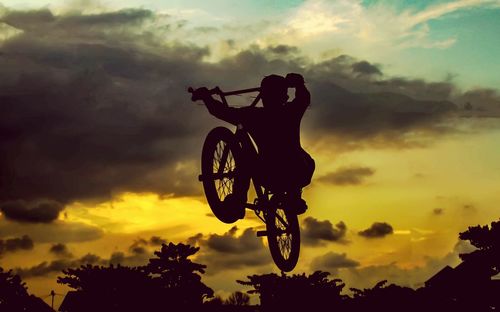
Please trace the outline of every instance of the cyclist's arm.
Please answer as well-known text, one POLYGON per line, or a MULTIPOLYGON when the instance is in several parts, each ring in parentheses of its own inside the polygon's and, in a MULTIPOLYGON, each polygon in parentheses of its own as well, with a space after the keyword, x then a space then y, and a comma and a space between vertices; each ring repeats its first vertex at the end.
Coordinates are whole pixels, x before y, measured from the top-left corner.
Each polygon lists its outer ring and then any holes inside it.
POLYGON ((310 105, 310 93, 306 87, 304 83, 301 84, 296 86, 295 87, 295 97, 290 104, 298 108, 300 108, 304 110, 310 105))
POLYGON ((240 118, 238 108, 229 107, 223 103, 214 99, 212 96, 206 96, 203 100, 209 112, 214 116, 220 119, 235 125, 239 123, 240 118))
POLYGON ((295 96, 294 100, 287 104, 291 106, 291 108, 300 110, 303 113, 310 104, 310 94, 305 85, 304 79, 302 75, 295 73, 289 73, 285 78, 287 82, 289 88, 295 88, 295 96))

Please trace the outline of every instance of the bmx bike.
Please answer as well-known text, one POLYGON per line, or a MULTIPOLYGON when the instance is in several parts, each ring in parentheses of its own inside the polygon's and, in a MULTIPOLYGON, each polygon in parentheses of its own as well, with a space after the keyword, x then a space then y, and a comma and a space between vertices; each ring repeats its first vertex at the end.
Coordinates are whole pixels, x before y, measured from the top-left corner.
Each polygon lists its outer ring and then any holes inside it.
MULTIPOLYGON (((258 218, 264 222, 266 230, 257 232, 257 237, 267 236, 268 246, 273 260, 279 269, 286 272, 293 270, 297 263, 300 251, 300 232, 297 215, 293 210, 286 207, 286 197, 284 192, 274 192, 269 188, 264 187, 258 173, 260 168, 257 149, 249 133, 242 124, 238 124, 234 132, 225 127, 216 127, 209 132, 204 142, 201 160, 201 173, 198 180, 202 182, 207 201, 214 215, 221 221, 225 223, 232 223, 244 217, 246 209, 252 210, 258 218), (247 197, 250 186, 252 181, 256 197, 251 203, 247 202, 247 197)), ((227 92, 223 92, 218 88, 210 90, 211 94, 219 95, 223 103, 227 105, 226 96, 255 92, 259 93, 250 106, 255 106, 260 100, 260 88, 254 88, 227 92)), ((195 101, 195 91, 192 87, 187 90, 194 95, 191 100, 195 101)))

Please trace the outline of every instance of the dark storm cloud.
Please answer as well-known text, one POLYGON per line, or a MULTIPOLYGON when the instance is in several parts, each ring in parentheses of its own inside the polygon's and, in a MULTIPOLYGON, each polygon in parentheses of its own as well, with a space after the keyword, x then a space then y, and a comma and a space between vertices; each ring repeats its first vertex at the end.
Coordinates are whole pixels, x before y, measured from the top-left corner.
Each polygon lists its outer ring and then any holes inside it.
POLYGON ((362 74, 363 75, 382 75, 382 73, 378 67, 366 61, 362 61, 352 64, 352 69, 354 73, 362 74))
POLYGON ((62 243, 56 243, 58 244, 54 244, 50 247, 49 252, 59 257, 68 258, 72 258, 73 256, 66 245, 62 243))
POLYGON ((433 209, 433 214, 436 215, 442 215, 444 211, 444 209, 442 208, 437 208, 433 209))
POLYGON ((37 223, 35 224, 10 222, 5 220, 0 219, 0 238, 4 237, 19 236, 26 234, 35 239, 35 242, 40 243, 59 243, 82 242, 95 240, 101 238, 103 235, 103 231, 98 227, 76 222, 69 222, 60 220, 50 223, 37 223))
MULTIPOLYGON (((500 118, 500 95, 497 90, 482 88, 484 89, 476 89, 470 90, 458 96, 456 100, 458 104, 463 110, 463 116, 468 117, 493 117, 500 118)), ((496 122, 496 123, 498 127, 498 122, 496 122)))
POLYGON ((34 246, 33 240, 28 236, 26 235, 22 235, 24 236, 18 238, 0 239, 0 256, 8 252, 14 252, 20 250, 32 250, 34 246))
MULTIPOLYGON (((437 101, 438 103, 441 101, 454 101, 453 93, 458 91, 454 85, 450 82, 428 82, 422 79, 411 79, 400 77, 393 78, 381 79, 373 82, 372 90, 380 92, 393 92, 400 93, 418 100, 431 101, 437 101)), ((454 107, 450 107, 452 110, 454 107)))
POLYGON ((214 234, 209 235, 205 243, 207 247, 217 252, 222 253, 239 254, 246 253, 252 251, 259 250, 262 246, 261 240, 255 237, 255 233, 252 228, 248 228, 243 232, 241 236, 237 237, 236 235, 237 227, 235 226, 226 233, 222 235, 214 234))
POLYGON ((202 233, 197 233, 197 234, 188 238, 186 242, 189 246, 190 245, 194 246, 198 244, 198 242, 202 241, 202 240, 204 236, 202 233))
POLYGON ((321 256, 317 257, 312 260, 311 265, 311 270, 320 270, 333 272, 337 272, 341 268, 353 268, 358 267, 360 263, 347 257, 345 253, 340 254, 333 252, 329 252, 321 256))
POLYGON ((140 22, 154 18, 152 13, 144 10, 130 10, 94 15, 53 15, 49 10, 28 12, 10 12, 2 17, 1 21, 24 31, 5 41, 2 46, 0 82, 0 101, 3 105, 0 120, 0 206, 6 217, 13 220, 29 222, 49 222, 55 219, 65 204, 76 199, 107 199, 112 193, 123 191, 152 191, 165 194, 187 195, 199 194, 200 190, 195 178, 198 170, 178 164, 192 161, 201 142, 203 124, 194 112, 201 109, 190 103, 185 88, 190 84, 198 81, 196 72, 201 71, 200 58, 206 54, 206 49, 183 45, 158 46, 145 34, 140 33, 140 22), (42 198, 48 198, 63 205, 39 206, 32 204, 42 198))
POLYGON ((133 246, 135 247, 131 247, 130 250, 133 254, 144 254, 146 253, 146 249, 144 247, 138 246, 133 246))
POLYGON ((385 222, 374 222, 369 228, 358 232, 359 235, 364 237, 367 238, 381 238, 393 233, 393 229, 391 225, 385 222))
POLYGON ((267 48, 268 51, 274 54, 281 55, 285 55, 297 53, 299 52, 299 49, 298 48, 294 46, 284 45, 277 45, 275 46, 271 46, 267 48))
POLYGON ((310 127, 314 127, 317 131, 323 131, 333 134, 344 136, 345 141, 367 140, 382 139, 389 144, 391 140, 404 144, 410 140, 405 136, 412 131, 430 133, 448 130, 438 125, 449 113, 456 111, 456 106, 448 101, 436 101, 416 100, 405 95, 394 93, 354 93, 335 84, 327 81, 316 81, 310 84, 310 89, 315 96, 314 103, 320 103, 320 107, 311 111, 312 119, 310 127))
POLYGON ((59 273, 63 270, 69 268, 73 268, 88 264, 95 265, 104 265, 108 263, 108 261, 101 259, 99 256, 89 253, 78 259, 73 260, 65 259, 60 259, 49 262, 45 261, 39 264, 29 268, 16 268, 14 271, 19 275, 24 278, 28 278, 45 276, 49 275, 53 273, 59 273))
POLYGON ((152 236, 149 241, 149 244, 153 246, 160 246, 168 241, 158 236, 152 236))
POLYGON ((166 240, 158 236, 151 236, 149 240, 143 239, 144 238, 139 238, 134 241, 129 248, 129 251, 134 255, 142 255, 148 253, 148 247, 157 247, 167 242, 166 240))
POLYGON ((302 223, 301 235, 303 239, 303 244, 314 246, 322 244, 326 242, 337 242, 344 243, 346 242, 345 238, 347 227, 344 222, 341 221, 334 226, 332 224, 329 220, 320 221, 312 217, 307 217, 302 223))
MULTIPOLYGON (((61 258, 51 261, 44 261, 38 264, 28 268, 15 268, 14 271, 22 277, 25 278, 29 278, 47 276, 56 273, 61 273, 62 270, 69 268, 75 268, 80 266, 89 264, 94 265, 107 265, 111 264, 116 265, 118 264, 132 266, 138 266, 145 265, 150 258, 154 257, 153 252, 150 252, 145 248, 139 245, 143 243, 140 239, 131 244, 136 248, 130 248, 127 253, 119 251, 113 252, 108 259, 89 253, 77 259, 70 259, 74 256, 69 251, 66 245, 62 244, 55 244, 50 247, 50 252, 61 258)), ((149 242, 143 240, 146 244, 149 242)))
POLYGON ((61 15, 57 16, 47 9, 41 9, 30 11, 10 11, 1 18, 0 21, 8 25, 22 30, 34 32, 44 32, 48 28, 56 29, 61 28, 70 28, 73 30, 80 28, 94 27, 97 28, 122 27, 125 25, 139 25, 144 21, 153 17, 153 12, 143 9, 125 9, 114 12, 84 15, 76 13, 71 13, 67 15, 61 15))
MULTIPOLYGON (((190 102, 186 87, 191 86, 221 86, 224 90, 257 86, 263 76, 273 73, 303 72, 312 95, 312 107, 306 114, 304 122, 305 134, 313 134, 319 140, 333 136, 340 138, 343 145, 355 148, 365 143, 376 142, 376 147, 413 145, 420 135, 431 134, 435 136, 448 130, 441 124, 456 108, 449 100, 454 86, 449 83, 430 83, 402 78, 386 78, 376 73, 377 67, 367 61, 341 56, 318 63, 308 63, 295 47, 280 45, 265 49, 252 46, 235 55, 213 63, 202 62, 209 53, 208 48, 169 39, 183 26, 142 8, 95 14, 55 14, 47 9, 36 11, 12 11, 7 9, 0 21, 22 31, 3 41, 0 51, 0 102, 2 106, 0 127, 0 203, 23 200, 27 203, 48 199, 64 205, 75 200, 104 200, 122 191, 183 195, 201 195, 201 188, 197 180, 199 156, 205 133, 217 122, 203 108, 190 102)), ((47 222, 55 219, 59 210, 49 209, 46 215, 22 208, 18 221, 47 222)))
POLYGON ((357 185, 362 184, 367 177, 374 175, 375 171, 374 169, 367 167, 345 167, 337 169, 335 172, 333 172, 319 178, 319 181, 333 184, 338 185, 357 185))
POLYGON ((16 200, 14 201, 10 201, 0 202, 0 210, 7 219, 13 221, 31 223, 48 223, 54 221, 58 216, 60 211, 62 211, 64 207, 56 201, 46 200, 27 202, 23 200, 16 200))
POLYGON ((126 258, 125 253, 121 252, 114 252, 110 257, 110 264, 114 265, 123 264, 126 258))
POLYGON ((196 259, 199 262, 207 265, 207 274, 214 274, 222 270, 243 268, 246 267, 256 267, 270 264, 272 260, 267 249, 260 238, 256 236, 256 232, 251 228, 245 229, 241 235, 237 237, 237 227, 235 226, 225 233, 221 235, 215 234, 211 234, 207 235, 199 234, 188 239, 189 244, 201 246, 200 253, 196 259))

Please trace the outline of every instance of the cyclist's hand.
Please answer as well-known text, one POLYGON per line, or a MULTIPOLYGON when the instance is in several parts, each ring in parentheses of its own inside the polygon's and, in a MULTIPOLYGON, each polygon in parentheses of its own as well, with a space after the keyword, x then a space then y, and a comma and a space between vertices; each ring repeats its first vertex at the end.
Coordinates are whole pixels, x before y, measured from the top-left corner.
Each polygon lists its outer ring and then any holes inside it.
POLYGON ((193 91, 192 94, 191 100, 193 101, 202 100, 206 99, 206 98, 211 96, 211 94, 209 90, 205 87, 201 87, 193 91))
POLYGON ((289 87, 295 88, 296 87, 304 84, 304 80, 303 76, 297 73, 288 73, 285 78, 289 87))

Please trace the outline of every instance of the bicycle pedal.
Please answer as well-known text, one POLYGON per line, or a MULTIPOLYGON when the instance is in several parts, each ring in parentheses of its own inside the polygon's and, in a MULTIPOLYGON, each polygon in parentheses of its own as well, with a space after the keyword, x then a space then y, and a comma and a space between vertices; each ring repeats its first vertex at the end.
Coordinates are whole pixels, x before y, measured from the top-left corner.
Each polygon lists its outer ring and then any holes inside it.
POLYGON ((256 233, 257 237, 267 236, 267 231, 257 231, 256 233))

